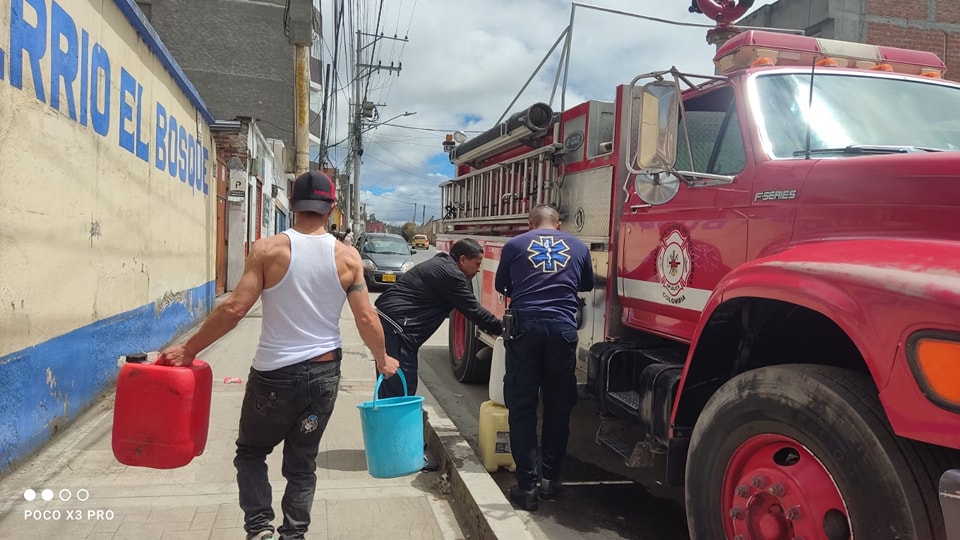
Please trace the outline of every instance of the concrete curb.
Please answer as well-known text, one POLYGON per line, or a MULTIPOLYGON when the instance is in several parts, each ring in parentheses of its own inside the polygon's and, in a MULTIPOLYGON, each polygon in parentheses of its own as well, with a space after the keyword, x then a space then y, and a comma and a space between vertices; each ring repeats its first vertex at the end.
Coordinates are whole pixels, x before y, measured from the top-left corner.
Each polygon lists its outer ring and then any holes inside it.
POLYGON ((456 502, 465 512, 468 520, 464 525, 481 540, 494 540, 535 539, 524 522, 481 463, 478 457, 467 443, 452 420, 443 411, 425 385, 420 385, 420 393, 425 396, 424 409, 426 413, 425 436, 429 451, 439 463, 442 471, 446 473, 456 502))

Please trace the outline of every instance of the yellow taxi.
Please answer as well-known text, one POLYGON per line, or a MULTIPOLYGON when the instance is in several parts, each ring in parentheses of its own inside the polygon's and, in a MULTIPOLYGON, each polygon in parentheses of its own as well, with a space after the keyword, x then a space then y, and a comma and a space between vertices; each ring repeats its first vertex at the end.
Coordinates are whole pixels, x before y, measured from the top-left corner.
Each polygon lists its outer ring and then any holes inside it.
POLYGON ((429 241, 427 236, 422 234, 418 234, 413 236, 412 243, 412 247, 415 249, 429 249, 429 241))

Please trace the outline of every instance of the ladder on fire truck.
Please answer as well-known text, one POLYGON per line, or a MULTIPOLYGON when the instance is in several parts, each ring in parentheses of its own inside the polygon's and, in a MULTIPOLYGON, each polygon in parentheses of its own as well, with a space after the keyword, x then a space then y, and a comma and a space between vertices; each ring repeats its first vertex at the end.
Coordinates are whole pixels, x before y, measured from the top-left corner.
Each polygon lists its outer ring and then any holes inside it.
POLYGON ((561 177, 553 163, 553 155, 556 149, 553 145, 547 145, 519 156, 504 160, 457 177, 441 184, 444 222, 456 229, 508 229, 513 226, 526 224, 530 210, 538 204, 551 204, 559 206, 561 177))

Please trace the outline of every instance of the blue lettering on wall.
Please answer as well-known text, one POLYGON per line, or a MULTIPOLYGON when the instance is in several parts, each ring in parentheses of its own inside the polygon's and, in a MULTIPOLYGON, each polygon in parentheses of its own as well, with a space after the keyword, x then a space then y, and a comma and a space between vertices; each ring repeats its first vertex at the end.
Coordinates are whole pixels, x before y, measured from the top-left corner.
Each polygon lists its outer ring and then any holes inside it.
POLYGON ((78 64, 77 48, 78 44, 77 28, 73 20, 55 0, 52 4, 51 17, 51 31, 50 46, 51 54, 50 95, 50 106, 54 109, 59 111, 61 78, 63 82, 63 89, 67 99, 69 115, 72 120, 77 120, 73 84, 77 76, 78 64), (65 40, 67 50, 61 49, 61 44, 65 40))
POLYGON ((119 145, 131 153, 135 153, 134 132, 132 129, 128 131, 126 125, 128 120, 132 120, 133 114, 133 108, 127 100, 127 96, 133 97, 136 90, 136 82, 132 75, 124 68, 121 68, 120 96, 119 133, 119 145))
POLYGON ((176 139, 177 135, 177 127, 178 123, 173 115, 168 116, 168 130, 167 147, 169 151, 168 158, 168 171, 171 177, 176 178, 177 174, 177 160, 176 155, 177 143, 176 139))
POLYGON ((126 149, 144 161, 148 161, 148 144, 142 140, 142 108, 141 104, 143 93, 143 87, 125 68, 121 68, 120 101, 120 110, 119 143, 121 147, 126 149), (128 100, 128 96, 134 99, 136 107, 135 131, 127 128, 127 120, 133 121, 133 107, 128 100))
POLYGON ((179 177, 182 182, 186 182, 187 154, 186 150, 187 146, 186 131, 183 125, 181 124, 178 130, 178 143, 179 157, 178 161, 179 177))
MULTIPOLYGON (((97 134, 106 137, 110 131, 112 101, 119 99, 118 145, 148 164, 151 143, 144 119, 145 111, 150 105, 144 103, 144 85, 124 67, 120 66, 118 93, 114 90, 110 54, 101 44, 94 41, 86 29, 79 26, 64 6, 71 3, 61 0, 10 0, 9 48, 0 50, 0 81, 7 80, 12 87, 23 90, 25 69, 30 72, 25 75, 31 79, 36 99, 59 112, 63 111, 61 98, 66 101, 66 111, 70 118, 83 126, 90 125, 97 134), (50 47, 49 73, 44 73, 41 62, 50 47), (49 78, 49 86, 45 86, 45 76, 49 78)), ((157 101, 155 129, 155 167, 208 195, 207 171, 210 152, 191 132, 191 122, 181 124, 157 101)), ((181 89, 176 69, 165 63, 170 61, 163 52, 154 50, 163 65, 176 72, 181 89)), ((208 117, 209 113, 201 106, 197 111, 208 117)), ((142 34, 143 29, 133 20, 134 28, 142 34)), ((191 99, 195 98, 190 89, 184 90, 191 99)))
POLYGON ((201 170, 202 170, 203 189, 203 193, 206 195, 208 192, 208 184, 206 180, 207 175, 209 155, 208 148, 203 147, 202 151, 203 157, 201 170))
POLYGON ((159 102, 156 104, 155 137, 155 167, 163 172, 166 168, 166 158, 167 154, 166 145, 166 136, 167 120, 165 108, 159 102))
POLYGON ((198 187, 196 184, 196 145, 195 140, 192 134, 188 134, 187 143, 188 163, 189 163, 187 176, 188 178, 188 185, 192 187, 198 187))
POLYGON ((89 61, 89 33, 84 29, 81 34, 81 50, 80 73, 81 78, 80 85, 80 124, 87 127, 89 90, 89 73, 88 69, 89 61))
POLYGON ((94 130, 103 137, 108 134, 111 103, 109 92, 111 87, 111 76, 109 55, 98 42, 93 48, 91 63, 91 119, 94 130))
POLYGON ((145 162, 149 162, 149 145, 147 141, 142 138, 143 134, 144 134, 142 118, 143 91, 144 90, 143 85, 138 83, 137 86, 137 102, 136 133, 137 146, 136 155, 145 162))
POLYGON ((46 12, 44 0, 12 0, 11 5, 10 38, 10 84, 19 89, 23 89, 23 57, 24 53, 28 54, 36 98, 46 104, 42 74, 40 68, 40 60, 46 52, 46 12), (31 26, 23 17, 24 2, 28 3, 36 13, 37 26, 31 26))

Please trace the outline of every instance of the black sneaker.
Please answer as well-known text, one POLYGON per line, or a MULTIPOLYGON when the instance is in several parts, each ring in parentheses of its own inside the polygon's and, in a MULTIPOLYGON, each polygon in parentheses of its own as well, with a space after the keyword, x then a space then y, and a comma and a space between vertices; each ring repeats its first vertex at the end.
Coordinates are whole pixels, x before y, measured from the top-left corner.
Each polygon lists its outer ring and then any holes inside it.
POLYGON ((562 483, 559 479, 552 480, 544 478, 541 481, 539 488, 539 496, 546 500, 555 500, 562 490, 562 483))
POLYGON ((515 485, 510 488, 508 493, 511 500, 513 502, 522 509, 528 511, 536 511, 538 508, 538 498, 537 489, 525 490, 521 489, 518 485, 515 485))
POLYGON ((421 470, 423 472, 433 472, 439 470, 439 463, 436 461, 431 459, 429 455, 425 453, 424 456, 424 462, 423 466, 421 470))

